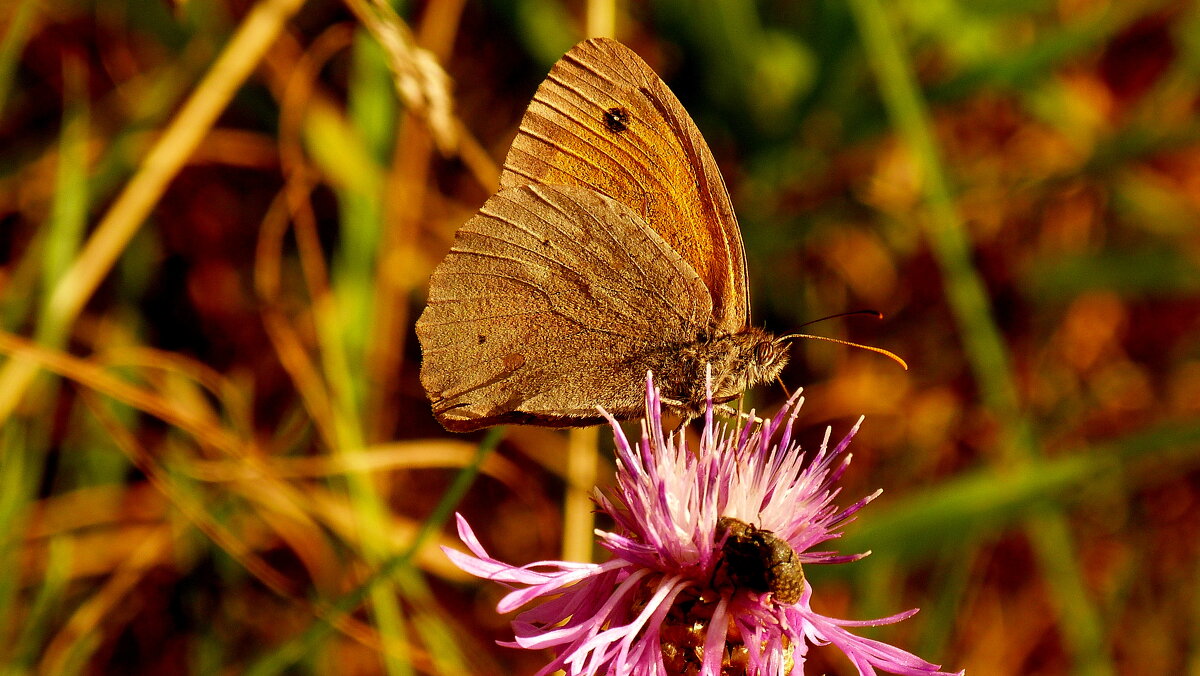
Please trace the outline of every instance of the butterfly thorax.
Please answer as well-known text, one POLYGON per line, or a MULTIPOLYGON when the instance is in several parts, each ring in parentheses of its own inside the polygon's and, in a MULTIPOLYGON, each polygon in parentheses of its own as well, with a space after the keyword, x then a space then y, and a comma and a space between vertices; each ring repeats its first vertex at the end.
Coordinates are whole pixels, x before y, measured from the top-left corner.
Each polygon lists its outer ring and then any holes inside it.
POLYGON ((706 367, 711 365, 712 373, 713 401, 723 403, 741 395, 749 387, 776 378, 787 362, 788 352, 770 333, 754 327, 748 327, 736 333, 715 331, 687 343, 665 345, 642 356, 646 368, 654 373, 656 383, 661 387, 665 406, 673 413, 689 418, 700 416, 707 406, 706 367))

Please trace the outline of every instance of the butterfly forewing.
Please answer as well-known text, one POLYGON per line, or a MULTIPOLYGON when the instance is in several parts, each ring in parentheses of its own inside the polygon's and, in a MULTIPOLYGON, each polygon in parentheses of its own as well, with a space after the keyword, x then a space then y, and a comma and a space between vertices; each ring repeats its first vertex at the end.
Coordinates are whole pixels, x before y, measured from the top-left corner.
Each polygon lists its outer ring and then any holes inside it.
POLYGON ((744 250, 728 193, 709 149, 686 111, 657 75, 633 51, 610 39, 591 39, 576 46, 557 62, 528 107, 506 161, 501 180, 503 188, 529 184, 580 186, 608 195, 642 217, 697 274, 712 294, 714 327, 729 332, 741 330, 749 320, 744 250))
POLYGON ((432 277, 427 308, 416 325, 424 353, 421 377, 439 420, 450 429, 464 431, 504 422, 575 425, 599 422, 596 401, 620 417, 637 414, 644 404, 637 383, 645 378, 646 363, 639 357, 668 344, 692 340, 712 323, 712 305, 706 286, 691 268, 635 211, 612 199, 580 187, 528 186, 500 190, 458 232, 452 249, 432 277))

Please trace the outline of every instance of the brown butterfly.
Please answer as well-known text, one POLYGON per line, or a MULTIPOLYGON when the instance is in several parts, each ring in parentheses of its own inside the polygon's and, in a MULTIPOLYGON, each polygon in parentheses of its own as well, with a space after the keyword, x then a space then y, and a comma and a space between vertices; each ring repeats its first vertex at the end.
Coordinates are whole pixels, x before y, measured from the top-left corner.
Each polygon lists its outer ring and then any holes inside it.
POLYGON ((468 431, 504 422, 579 427, 603 422, 597 404, 621 420, 643 415, 645 373, 653 371, 667 411, 690 419, 705 410, 705 365, 712 366, 714 397, 720 403, 736 398, 749 386, 775 378, 787 361, 786 340, 748 325, 748 286, 743 244, 727 190, 709 148, 686 111, 664 83, 635 53, 612 39, 590 39, 575 46, 556 63, 530 103, 505 162, 500 188, 457 233, 451 250, 432 275, 427 307, 415 326, 423 351, 421 378, 439 421, 450 431, 468 431))

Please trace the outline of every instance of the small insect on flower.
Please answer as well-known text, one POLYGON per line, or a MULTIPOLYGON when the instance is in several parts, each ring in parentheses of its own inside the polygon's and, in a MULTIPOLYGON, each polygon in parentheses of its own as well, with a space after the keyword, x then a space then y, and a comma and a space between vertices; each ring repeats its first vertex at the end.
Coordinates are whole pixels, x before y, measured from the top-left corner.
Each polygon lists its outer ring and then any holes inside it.
POLYGON ((876 620, 852 621, 824 616, 811 609, 812 590, 801 565, 834 564, 858 560, 865 554, 845 555, 813 548, 839 535, 837 531, 878 495, 879 491, 843 508, 835 504, 838 480, 849 464, 848 439, 830 446, 828 438, 815 453, 803 453, 791 435, 801 401, 796 395, 775 418, 734 428, 714 424, 711 391, 698 449, 689 447, 683 434, 664 433, 660 395, 648 378, 641 442, 632 444, 612 417, 618 471, 613 489, 595 493, 596 504, 616 523, 612 532, 597 531, 600 543, 612 556, 600 565, 548 560, 515 567, 489 556, 463 517, 458 517, 458 534, 471 553, 443 550, 463 570, 513 589, 496 607, 502 614, 538 602, 515 617, 513 648, 550 650, 553 655, 538 676, 562 670, 570 676, 620 675, 677 676, 800 676, 810 645, 832 645, 844 653, 862 676, 874 676, 879 670, 911 676, 949 676, 938 667, 898 648, 851 633, 848 628, 896 623, 916 613, 912 610, 876 620))
POLYGON ((795 552, 788 543, 768 530, 758 528, 733 517, 720 517, 717 522, 717 534, 723 538, 721 555, 727 574, 734 586, 758 593, 771 592, 773 602, 781 604, 792 604, 799 600, 803 590, 804 575, 800 562, 795 552))

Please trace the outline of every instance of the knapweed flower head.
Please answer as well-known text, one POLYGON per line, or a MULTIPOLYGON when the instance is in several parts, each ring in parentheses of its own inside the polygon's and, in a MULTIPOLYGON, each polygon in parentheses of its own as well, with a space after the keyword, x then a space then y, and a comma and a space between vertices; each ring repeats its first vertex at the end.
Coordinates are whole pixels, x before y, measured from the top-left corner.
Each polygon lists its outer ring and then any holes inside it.
POLYGON ((832 564, 857 560, 866 554, 845 555, 812 549, 833 537, 877 492, 843 509, 832 503, 839 491, 834 485, 851 461, 845 450, 858 425, 839 444, 829 446, 829 432, 816 454, 802 453, 791 434, 802 401, 798 392, 775 418, 734 428, 715 424, 710 400, 698 449, 689 449, 684 434, 664 434, 659 394, 648 377, 646 415, 639 444, 631 444, 615 420, 609 418, 616 438, 617 484, 608 495, 597 491, 596 502, 617 524, 612 532, 596 531, 601 545, 613 555, 601 565, 547 560, 516 567, 490 557, 460 514, 457 531, 473 556, 445 549, 454 563, 469 573, 513 588, 497 606, 502 614, 539 601, 514 619, 512 648, 548 649, 555 655, 538 676, 561 669, 570 675, 619 674, 731 676, 801 674, 809 645, 834 645, 864 674, 945 674, 938 667, 892 645, 854 635, 848 628, 895 623, 916 613, 916 609, 868 622, 841 620, 818 614, 810 606, 813 590, 803 575, 804 564, 832 564))

